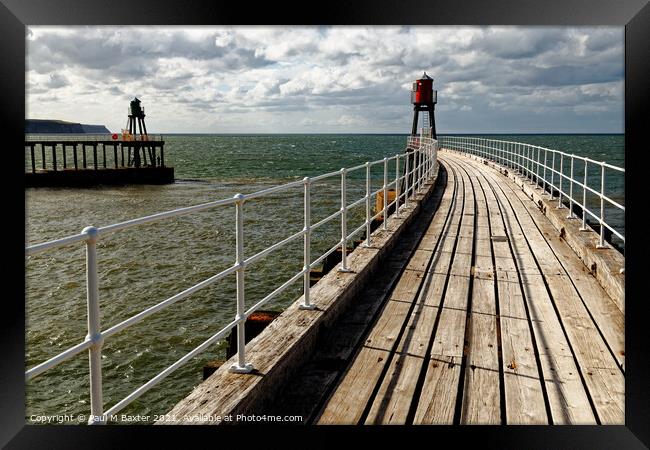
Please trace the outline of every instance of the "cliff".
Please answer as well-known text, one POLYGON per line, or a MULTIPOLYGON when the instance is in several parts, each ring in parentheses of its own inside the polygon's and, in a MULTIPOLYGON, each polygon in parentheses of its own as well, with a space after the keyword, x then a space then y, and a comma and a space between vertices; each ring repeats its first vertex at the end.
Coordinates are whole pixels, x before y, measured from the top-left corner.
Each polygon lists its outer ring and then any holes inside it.
POLYGON ((93 125, 69 122, 58 120, 26 119, 25 122, 25 133, 34 134, 85 134, 110 134, 111 132, 103 125, 93 125))

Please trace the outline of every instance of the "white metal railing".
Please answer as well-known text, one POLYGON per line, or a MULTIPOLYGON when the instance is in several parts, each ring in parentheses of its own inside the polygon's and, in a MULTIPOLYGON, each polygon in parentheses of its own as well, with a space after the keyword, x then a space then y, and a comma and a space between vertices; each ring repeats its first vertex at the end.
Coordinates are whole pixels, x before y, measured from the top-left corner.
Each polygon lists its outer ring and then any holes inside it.
POLYGON ((142 135, 124 135, 121 133, 114 133, 117 135, 117 139, 113 139, 113 134, 93 134, 77 133, 61 134, 57 133, 49 134, 29 134, 25 133, 25 142, 51 142, 55 141, 60 142, 68 141, 83 142, 93 142, 118 141, 163 141, 163 135, 148 134, 142 135))
MULTIPOLYGON (((90 415, 89 424, 102 423, 157 384, 168 375, 217 341, 225 337, 230 330, 237 327, 237 362, 229 370, 245 374, 254 369, 246 361, 244 324, 247 317, 302 277, 304 294, 301 309, 314 309, 310 299, 309 272, 340 246, 343 250, 339 271, 348 273, 347 244, 351 239, 365 229, 366 235, 365 246, 371 246, 371 222, 384 214, 395 204, 394 218, 423 187, 425 182, 433 175, 437 157, 437 141, 427 138, 419 138, 417 147, 412 146, 414 139, 409 139, 409 152, 329 173, 269 188, 249 194, 237 194, 233 197, 147 216, 98 228, 91 226, 85 228, 78 234, 26 247, 27 256, 72 244, 84 242, 86 246, 87 324, 88 334, 82 342, 27 370, 24 377, 28 381, 85 350, 89 350, 90 402, 90 415), (226 205, 235 205, 235 228, 236 238, 235 261, 232 266, 174 295, 103 331, 100 324, 99 287, 97 264, 97 242, 112 233, 144 224, 189 214, 226 205), (203 288, 233 273, 236 274, 236 313, 233 320, 201 344, 124 398, 105 411, 103 401, 101 355, 103 342, 115 334, 203 288), (247 258, 244 253, 244 204, 269 194, 302 186, 304 194, 304 226, 302 230, 247 258), (244 276, 247 266, 301 237, 303 238, 303 268, 261 300, 246 309, 244 276), (311 187, 313 182, 340 177, 340 209, 317 223, 311 224, 311 187), (315 229, 340 217, 341 238, 334 246, 312 262, 310 251, 312 234, 315 229), (350 204, 347 199, 347 182, 349 174, 366 168, 366 195, 350 204), (365 204, 365 222, 350 233, 347 229, 347 213, 351 208, 365 204), (377 165, 383 165, 383 186, 371 193, 370 168, 377 165), (371 197, 376 196, 383 191, 383 209, 372 216, 370 205, 371 197), (395 160, 395 177, 389 183, 388 162, 395 160), (388 190, 392 186, 395 190, 395 199, 388 204, 388 190)), ((384 230, 388 218, 383 217, 384 230)))
POLYGON ((605 202, 624 213, 626 207, 605 194, 606 168, 624 174, 626 169, 605 162, 525 143, 473 137, 441 136, 439 140, 439 147, 472 154, 498 163, 515 170, 548 193, 550 199, 555 198, 554 191, 558 193, 558 208, 563 208, 563 198, 569 201, 568 219, 575 219, 574 204, 582 209, 582 220, 581 231, 589 230, 586 220, 587 214, 597 220, 600 227, 598 248, 606 248, 604 230, 608 229, 625 243, 625 234, 606 222, 606 213, 605 202), (590 187, 588 173, 590 166, 600 168, 599 184, 598 188, 590 187), (590 210, 587 205, 587 191, 599 198, 600 210, 595 212, 590 210), (582 166, 582 180, 577 178, 576 161, 582 166), (581 200, 574 195, 575 185, 582 190, 581 200), (565 174, 568 165, 569 175, 565 174), (569 186, 563 186, 566 180, 569 186))

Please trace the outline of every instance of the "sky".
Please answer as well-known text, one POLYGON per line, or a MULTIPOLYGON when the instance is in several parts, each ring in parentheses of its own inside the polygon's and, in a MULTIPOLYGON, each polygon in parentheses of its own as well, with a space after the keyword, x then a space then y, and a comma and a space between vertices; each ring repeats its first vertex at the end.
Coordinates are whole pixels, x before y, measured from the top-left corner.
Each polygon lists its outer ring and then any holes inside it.
POLYGON ((126 127, 129 101, 137 95, 145 109, 147 130, 153 133, 410 133, 413 114, 409 91, 413 82, 425 72, 433 77, 438 96, 435 115, 438 133, 622 133, 624 129, 624 27, 539 27, 341 26, 299 27, 295 26, 181 27, 138 26, 51 27, 31 26, 27 28, 26 83, 26 118, 55 119, 105 125, 115 133, 126 127))

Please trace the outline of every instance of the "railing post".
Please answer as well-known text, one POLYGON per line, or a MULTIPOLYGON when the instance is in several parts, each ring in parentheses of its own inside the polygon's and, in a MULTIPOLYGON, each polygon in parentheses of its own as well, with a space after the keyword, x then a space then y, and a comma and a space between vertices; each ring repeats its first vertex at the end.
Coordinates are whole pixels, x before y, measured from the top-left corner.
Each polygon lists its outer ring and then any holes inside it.
POLYGON ((544 154, 543 173, 543 186, 542 188, 545 193, 546 190, 546 179, 547 159, 547 150, 548 149, 544 148, 544 154))
POLYGON ((418 190, 418 181, 419 159, 419 149, 415 149, 413 153, 413 166, 412 173, 413 171, 412 178, 412 189, 413 199, 415 199, 415 196, 418 190))
POLYGON ((387 207, 388 203, 387 199, 388 195, 387 187, 388 179, 388 160, 386 156, 383 161, 384 170, 383 183, 383 222, 382 227, 385 231, 387 228, 387 220, 388 216, 387 212, 387 207))
POLYGON ((604 228, 605 230, 604 221, 604 197, 605 175, 605 166, 601 162, 601 182, 600 205, 600 233, 599 244, 597 244, 596 248, 601 249, 606 248, 604 240, 604 228))
POLYGON ((400 195, 399 170, 399 161, 400 157, 399 153, 396 157, 396 162, 395 185, 395 217, 398 218, 399 216, 399 199, 400 195))
POLYGON ((512 143, 514 155, 515 163, 515 167, 512 168, 518 172, 518 173, 523 174, 522 164, 522 160, 520 152, 520 144, 516 143, 512 143))
POLYGON ((526 150, 529 148, 525 146, 527 145, 522 143, 521 145, 520 143, 521 151, 521 174, 525 179, 528 175, 528 161, 526 158, 526 150))
POLYGON ((419 193, 422 188, 422 184, 424 176, 424 152, 422 149, 422 143, 420 143, 420 148, 419 150, 420 154, 420 158, 418 168, 418 191, 419 193))
POLYGON ((405 198, 404 205, 406 206, 408 205, 409 187, 409 174, 410 164, 409 162, 411 153, 413 152, 408 152, 406 153, 405 164, 405 198))
POLYGON ((366 219, 365 223, 366 229, 366 241, 365 246, 370 248, 371 244, 371 189, 370 166, 370 162, 365 162, 366 172, 366 200, 365 204, 366 210, 366 219))
POLYGON ((559 209, 562 208, 562 199, 563 195, 562 191, 563 171, 563 154, 560 154, 560 160, 559 181, 559 187, 558 192, 559 190, 558 204, 557 208, 559 209))
POLYGON ((35 173, 36 171, 35 152, 35 144, 30 144, 29 147, 30 145, 31 164, 32 173, 35 173))
POLYGON ((573 178, 574 174, 574 157, 572 153, 571 157, 570 172, 570 182, 569 203, 570 201, 569 210, 569 214, 566 219, 573 219, 575 216, 573 212, 573 186, 574 182, 573 178))
POLYGON ((346 179, 347 169, 342 167, 341 171, 341 235, 342 257, 341 265, 338 272, 350 272, 347 266, 347 206, 346 183, 346 179))
POLYGON ((304 177, 304 183, 304 250, 303 254, 304 258, 304 291, 304 300, 299 309, 306 309, 310 310, 316 307, 310 303, 310 274, 311 258, 310 254, 311 236, 311 213, 310 186, 311 182, 309 177, 304 177))
POLYGON ((237 194, 233 197, 237 200, 235 204, 236 210, 236 266, 237 264, 236 279, 237 310, 236 314, 237 326, 237 362, 230 367, 230 371, 236 373, 249 373, 254 369, 251 363, 246 364, 245 355, 245 285, 244 278, 245 274, 244 259, 244 245, 243 241, 244 237, 243 228, 243 209, 245 198, 244 194, 237 194))
POLYGON ((555 163, 555 156, 556 152, 554 151, 553 150, 552 157, 551 180, 550 182, 551 186, 550 188, 549 199, 553 199, 554 196, 553 191, 555 187, 554 186, 555 163))
POLYGON ((87 298, 87 321, 88 333, 87 338, 93 343, 89 349, 90 395, 90 417, 87 424, 104 423, 103 408, 102 369, 101 352, 103 337, 101 333, 98 278, 96 245, 99 235, 97 228, 90 226, 81 231, 88 236, 86 243, 86 276, 87 298))
POLYGON ((581 231, 587 231, 588 229, 586 225, 587 208, 586 203, 587 181, 588 163, 587 159, 584 159, 584 166, 583 191, 582 214, 582 223, 579 229, 581 231))
POLYGON ((421 190, 422 186, 423 163, 424 162, 423 153, 420 146, 418 150, 418 180, 417 189, 418 193, 421 190))
POLYGON ((539 177, 539 171, 541 159, 541 148, 537 147, 536 170, 536 181, 535 179, 536 185, 536 189, 540 188, 539 177))

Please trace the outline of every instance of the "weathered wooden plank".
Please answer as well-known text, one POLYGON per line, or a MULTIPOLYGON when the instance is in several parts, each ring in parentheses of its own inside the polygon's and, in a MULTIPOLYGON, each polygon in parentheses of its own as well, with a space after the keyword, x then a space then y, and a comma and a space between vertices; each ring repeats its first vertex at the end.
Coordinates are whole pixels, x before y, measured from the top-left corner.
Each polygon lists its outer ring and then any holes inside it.
POLYGON ((405 302, 412 303, 422 281, 424 276, 424 271, 411 270, 405 269, 390 296, 391 299, 405 302))
POLYGON ((327 403, 316 423, 321 424, 358 424, 368 399, 384 367, 386 361, 390 355, 390 350, 375 348, 364 346, 355 358, 351 366, 327 403))
MULTIPOLYGON (((405 424, 413 398, 418 379, 423 368, 424 358, 428 347, 443 291, 447 273, 451 262, 452 253, 436 251, 433 256, 426 280, 416 305, 409 318, 406 330, 399 344, 397 352, 392 360, 372 405, 365 423, 370 424, 405 424)), ((458 220, 448 220, 442 233, 442 237, 446 240, 455 237, 458 226, 458 220)), ((452 217, 459 217, 462 212, 462 202, 456 201, 451 212, 452 217)))
MULTIPOLYGON (((318 343, 309 362, 297 372, 293 374, 286 387, 268 409, 261 412, 273 415, 300 415, 306 423, 312 423, 315 414, 319 413, 320 405, 342 372, 345 371, 356 351, 358 345, 368 331, 370 325, 377 316, 378 309, 382 307, 387 296, 418 244, 426 229, 426 220, 411 224, 409 233, 397 243, 393 251, 386 257, 386 261, 373 277, 369 284, 371 288, 360 293, 344 316, 318 343)), ((424 206, 423 213, 430 218, 436 210, 436 204, 433 202, 424 206)), ((448 200, 454 198, 450 193, 448 200)), ((443 196, 435 195, 438 200, 443 196)))
POLYGON ((474 190, 476 205, 475 259, 472 274, 473 281, 471 295, 472 300, 467 333, 467 357, 464 381, 465 385, 461 411, 461 424, 497 424, 501 423, 500 410, 500 387, 496 317, 495 290, 487 206, 483 192, 477 182, 475 170, 472 166, 461 164, 462 170, 467 171, 474 190))
POLYGON ((473 280, 472 296, 472 309, 470 313, 467 364, 466 362, 464 396, 461 413, 461 424, 497 424, 501 423, 500 410, 500 390, 499 369, 497 349, 497 338, 494 287, 494 281, 477 278, 473 280))
MULTIPOLYGON (((521 223, 533 251, 537 257, 545 280, 552 295, 572 346, 586 385, 602 423, 623 423, 623 394, 624 378, 589 317, 570 279, 563 272, 563 268, 539 231, 523 205, 527 199, 523 199, 517 188, 513 189, 510 185, 504 183, 504 188, 513 193, 512 205, 521 223), (618 376, 611 376, 606 379, 585 376, 595 368, 617 368, 612 373, 618 372, 618 376)), ((543 216, 537 220, 546 220, 543 216)))
MULTIPOLYGON (((433 253, 429 250, 424 250, 419 246, 390 295, 390 298, 364 344, 326 404, 317 420, 321 424, 354 424, 358 423, 381 374, 395 347, 397 338, 402 328, 425 275, 424 271, 433 253)), ((452 193, 447 197, 443 210, 439 209, 430 225, 428 230, 441 230, 447 216, 446 212, 451 206, 452 193)), ((441 234, 425 233, 421 242, 427 248, 435 248, 435 243, 441 234)), ((454 184, 454 177, 448 175, 448 191, 450 182, 454 184)))
POLYGON ((482 174, 477 178, 485 195, 492 236, 506 239, 492 239, 492 249, 494 254, 501 332, 502 369, 504 373, 504 388, 506 423, 511 424, 544 424, 548 422, 538 366, 535 356, 534 347, 519 281, 517 269, 510 247, 508 234, 503 222, 501 212, 490 182, 482 174))
POLYGON ((509 189, 516 195, 512 195, 512 205, 525 233, 532 250, 540 263, 541 270, 552 296, 581 370, 601 423, 624 424, 624 377, 617 363, 598 331, 569 276, 565 272, 556 255, 536 226, 535 221, 547 220, 540 212, 538 217, 533 218, 534 211, 528 212, 523 203, 529 200, 521 198, 521 192, 516 189, 509 189), (587 376, 586 373, 593 373, 594 368, 605 369, 616 369, 611 372, 618 374, 606 378, 587 376))
MULTIPOLYGON (((412 256, 407 263, 406 270, 408 270, 424 272, 430 261, 432 257, 433 253, 431 250, 425 250, 419 249, 414 252, 412 256)), ((433 239, 433 235, 425 235, 423 239, 426 239, 428 241, 433 239)))
MULTIPOLYGON (((599 235, 592 230, 585 232, 579 230, 581 221, 566 219, 567 208, 556 209, 557 200, 548 198, 545 194, 515 173, 504 171, 504 176, 510 179, 525 192, 525 194, 537 204, 558 232, 564 232, 564 240, 574 251, 587 267, 596 266, 595 278, 620 309, 624 312, 625 276, 623 272, 625 265, 625 257, 614 248, 597 249, 596 245, 599 241, 599 235)), ((501 174, 502 168, 489 160, 487 164, 501 174)))
POLYGON ((432 354, 427 361, 427 370, 417 409, 413 420, 413 424, 452 424, 454 416, 458 381, 460 377, 461 358, 432 354))
MULTIPOLYGON (((471 265, 473 238, 458 235, 455 251, 449 273, 443 304, 440 312, 438 325, 430 353, 430 357, 426 362, 426 374, 416 409, 414 423, 451 423, 454 414, 458 385, 461 373, 460 364, 463 355, 471 265), (437 364, 435 360, 441 360, 451 364, 437 364), (441 389, 446 391, 441 393, 441 389)), ((460 225, 474 224, 474 194, 467 174, 459 170, 462 179, 463 209, 460 225)), ((459 168, 450 159, 442 158, 449 166, 459 168)))
POLYGON ((620 368, 624 368, 625 356, 624 335, 624 314, 604 290, 592 274, 575 253, 565 242, 561 240, 555 227, 545 218, 533 202, 523 201, 523 205, 535 221, 546 241, 575 286, 598 328, 611 348, 620 368))
POLYGON ((522 281, 521 287, 529 310, 535 340, 537 345, 545 387, 547 392, 553 423, 587 424, 595 421, 587 395, 582 384, 567 341, 544 284, 544 280, 529 249, 523 230, 519 224, 516 216, 503 190, 502 184, 507 185, 507 178, 499 179, 488 172, 498 199, 512 248, 513 255, 522 281))

